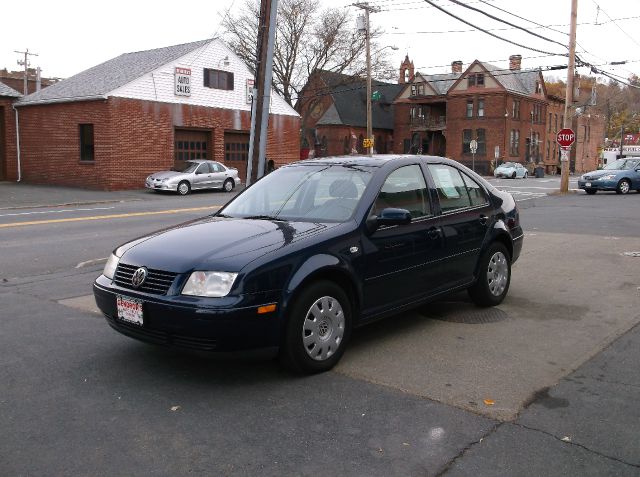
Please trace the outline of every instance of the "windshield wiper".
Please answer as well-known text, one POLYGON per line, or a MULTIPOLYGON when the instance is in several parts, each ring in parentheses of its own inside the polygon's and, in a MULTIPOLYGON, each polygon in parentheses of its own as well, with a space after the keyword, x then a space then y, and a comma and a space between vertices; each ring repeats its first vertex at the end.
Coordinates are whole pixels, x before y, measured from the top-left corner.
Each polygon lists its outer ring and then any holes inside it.
POLYGON ((243 217, 244 219, 263 220, 271 220, 282 221, 282 220, 275 216, 267 215, 256 215, 252 216, 243 217))

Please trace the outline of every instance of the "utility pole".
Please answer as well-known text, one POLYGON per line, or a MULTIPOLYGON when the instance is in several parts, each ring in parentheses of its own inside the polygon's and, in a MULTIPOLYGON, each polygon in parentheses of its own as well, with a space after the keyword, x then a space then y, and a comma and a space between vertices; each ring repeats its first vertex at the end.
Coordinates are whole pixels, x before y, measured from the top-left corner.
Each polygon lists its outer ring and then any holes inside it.
POLYGON ((372 92, 371 69, 370 38, 370 25, 369 16, 370 12, 374 13, 381 10, 377 7, 370 6, 367 2, 357 3, 352 5, 365 11, 365 23, 364 28, 365 32, 366 54, 367 77, 366 81, 367 89, 366 107, 367 123, 367 140, 369 145, 366 149, 368 156, 372 156, 373 146, 372 117, 372 92))
POLYGON ((623 151, 624 137, 624 125, 621 125, 620 142, 620 156, 622 159, 623 155, 623 151))
MULTIPOLYGON (((563 128, 570 128, 571 124, 569 113, 570 102, 573 103, 574 85, 575 55, 576 43, 577 13, 577 8, 578 0, 572 0, 571 9, 570 35, 568 68, 567 75, 567 82, 565 99, 564 120, 563 128)), ((566 161, 561 159, 561 170, 560 193, 568 193, 569 177, 569 156, 566 161)))
POLYGON ((252 117, 252 127, 250 145, 250 150, 246 184, 250 185, 264 175, 271 87, 272 79, 273 53, 275 36, 278 0, 261 0, 257 49, 257 56, 258 60, 255 83, 257 88, 253 98, 252 117))
POLYGON ((24 65, 24 96, 28 95, 28 78, 27 80, 29 62, 28 60, 28 56, 38 56, 38 54, 30 52, 27 47, 26 51, 18 51, 14 50, 15 53, 22 54, 24 55, 24 60, 18 60, 17 63, 19 65, 24 65))

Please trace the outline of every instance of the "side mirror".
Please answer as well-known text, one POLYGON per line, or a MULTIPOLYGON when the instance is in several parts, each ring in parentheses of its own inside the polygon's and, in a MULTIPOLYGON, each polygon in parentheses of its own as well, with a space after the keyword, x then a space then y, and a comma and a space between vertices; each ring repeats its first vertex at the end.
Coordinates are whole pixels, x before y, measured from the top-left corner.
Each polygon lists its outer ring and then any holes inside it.
POLYGON ((386 208, 381 211, 380 216, 371 216, 367 221, 367 226, 371 232, 375 231, 380 226, 386 226, 403 225, 411 223, 412 219, 411 214, 408 210, 396 208, 386 208))

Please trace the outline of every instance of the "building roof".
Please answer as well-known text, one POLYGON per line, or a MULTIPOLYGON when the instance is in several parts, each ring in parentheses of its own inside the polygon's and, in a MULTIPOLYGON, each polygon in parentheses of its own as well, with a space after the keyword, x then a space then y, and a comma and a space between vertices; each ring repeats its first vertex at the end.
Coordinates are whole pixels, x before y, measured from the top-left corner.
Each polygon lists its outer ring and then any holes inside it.
POLYGON ((110 92, 129 83, 137 78, 208 44, 213 40, 209 39, 200 41, 150 50, 126 53, 84 71, 23 98, 17 104, 26 104, 86 100, 104 98, 110 92))
MULTIPOLYGON (((366 82, 363 78, 325 71, 320 71, 321 80, 326 84, 328 89, 327 93, 332 96, 333 104, 325 113, 316 124, 321 125, 343 125, 357 127, 366 127, 366 82)), ((372 80, 372 91, 380 93, 380 99, 372 101, 372 127, 378 129, 394 129, 392 102, 405 85, 388 83, 372 80)))
POLYGON ((21 93, 10 87, 1 82, 0 83, 0 96, 11 97, 21 97, 22 95, 21 93))
POLYGON ((442 95, 446 95, 449 89, 461 75, 463 73, 446 73, 444 74, 420 75, 425 81, 429 83, 438 94, 442 95))
POLYGON ((498 68, 494 65, 483 62, 479 63, 501 84, 509 91, 512 92, 525 95, 531 95, 536 93, 536 84, 540 79, 540 75, 539 70, 514 70, 498 68))

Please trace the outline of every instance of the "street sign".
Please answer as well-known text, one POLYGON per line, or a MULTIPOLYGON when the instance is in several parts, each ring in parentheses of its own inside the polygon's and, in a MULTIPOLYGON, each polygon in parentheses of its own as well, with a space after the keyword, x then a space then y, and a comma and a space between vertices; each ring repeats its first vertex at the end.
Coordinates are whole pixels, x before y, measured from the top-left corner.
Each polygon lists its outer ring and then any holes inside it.
POLYGON ((373 147, 374 143, 374 142, 373 138, 369 139, 370 138, 366 138, 364 139, 363 140, 363 147, 365 148, 369 148, 373 147))
POLYGON ((569 128, 563 128, 557 133, 556 140, 558 144, 562 147, 570 147, 575 141, 575 134, 573 130, 569 128))
POLYGON ((568 162, 569 160, 569 152, 570 148, 568 148, 562 147, 560 151, 561 153, 561 157, 560 161, 563 162, 568 162))
POLYGON ((476 140, 474 139, 475 140, 471 140, 470 145, 470 149, 473 154, 474 154, 477 152, 478 144, 476 140))

